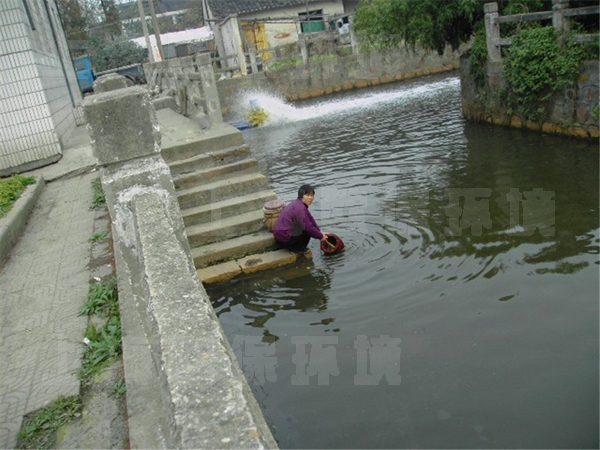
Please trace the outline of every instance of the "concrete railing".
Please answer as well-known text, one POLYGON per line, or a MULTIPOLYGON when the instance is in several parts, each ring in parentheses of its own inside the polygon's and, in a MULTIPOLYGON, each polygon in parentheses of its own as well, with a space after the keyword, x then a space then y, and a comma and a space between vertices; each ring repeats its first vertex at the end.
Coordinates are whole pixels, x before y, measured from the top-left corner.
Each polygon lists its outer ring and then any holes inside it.
POLYGON ((145 64, 144 69, 149 89, 157 94, 173 98, 181 114, 197 121, 201 127, 206 129, 214 125, 222 122, 221 108, 215 82, 211 59, 209 54, 197 54, 197 55, 145 64))
POLYGON ((100 93, 87 98, 83 105, 94 153, 102 168, 102 181, 112 221, 123 333, 123 357, 127 390, 127 405, 131 448, 273 448, 277 447, 223 332, 193 265, 170 172, 160 153, 160 132, 149 93, 139 86, 100 93))
MULTIPOLYGON (((600 6, 596 5, 578 8, 568 9, 569 0, 553 0, 553 4, 552 11, 544 11, 540 12, 500 16, 497 2, 485 3, 484 8, 485 16, 484 20, 486 33, 486 42, 489 60, 492 62, 498 62, 502 60, 501 47, 512 45, 512 40, 509 38, 501 38, 500 28, 500 24, 505 23, 520 23, 524 21, 531 21, 552 20, 552 24, 556 31, 563 32, 568 32, 570 29, 569 18, 578 16, 589 15, 598 15, 600 11, 600 6)), ((588 41, 593 36, 579 35, 574 39, 577 41, 588 41)))

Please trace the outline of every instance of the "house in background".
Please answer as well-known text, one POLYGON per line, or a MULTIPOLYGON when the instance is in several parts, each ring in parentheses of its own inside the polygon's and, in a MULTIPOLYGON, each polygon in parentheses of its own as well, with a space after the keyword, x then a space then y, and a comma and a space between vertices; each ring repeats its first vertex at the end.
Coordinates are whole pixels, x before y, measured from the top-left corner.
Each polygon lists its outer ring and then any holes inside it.
MULTIPOLYGON (((349 2, 341 0, 216 0, 202 0, 205 19, 211 26, 215 36, 215 42, 220 55, 237 55, 241 66, 245 65, 242 56, 250 47, 259 50, 280 46, 297 42, 300 34, 316 32, 325 30, 331 21, 346 14, 349 6, 355 6, 353 1, 349 2)), ((270 55, 266 51, 261 57, 268 59, 270 55)), ((228 65, 235 65, 235 61, 229 60, 228 65)))
POLYGON ((63 146, 76 126, 75 107, 81 103, 81 96, 55 0, 0 0, 0 176, 33 169, 61 159, 63 146))
MULTIPOLYGON (((161 34, 160 38, 164 53, 164 59, 179 58, 202 52, 211 51, 214 49, 213 40, 213 34, 208 26, 203 26, 205 27, 161 34)), ((149 37, 152 51, 156 61, 160 60, 160 56, 155 37, 152 33, 149 37)), ((146 42, 145 37, 140 37, 130 40, 146 49, 146 42)))

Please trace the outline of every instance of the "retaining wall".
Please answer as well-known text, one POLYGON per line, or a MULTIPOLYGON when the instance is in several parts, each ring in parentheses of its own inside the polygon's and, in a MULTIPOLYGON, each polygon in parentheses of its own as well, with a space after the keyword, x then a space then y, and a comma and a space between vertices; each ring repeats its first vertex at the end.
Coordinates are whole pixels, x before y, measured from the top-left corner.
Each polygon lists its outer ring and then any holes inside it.
POLYGON ((414 51, 409 48, 401 48, 383 52, 373 51, 367 54, 340 56, 315 61, 311 60, 307 65, 268 71, 243 77, 218 81, 217 85, 223 113, 227 113, 234 109, 242 91, 260 89, 277 93, 291 101, 311 98, 342 91, 378 85, 458 69, 460 53, 466 49, 466 45, 453 52, 448 46, 442 56, 435 52, 427 52, 417 46, 414 51))
POLYGON ((463 113, 468 120, 479 122, 486 122, 516 128, 524 128, 547 133, 567 135, 585 138, 599 138, 598 116, 593 113, 598 108, 600 90, 598 61, 586 61, 581 64, 579 78, 575 86, 556 93, 547 103, 549 114, 547 118, 541 122, 529 120, 517 114, 508 115, 499 95, 507 86, 500 62, 486 62, 486 80, 485 87, 478 87, 471 76, 469 58, 466 54, 461 59, 460 69, 463 113))

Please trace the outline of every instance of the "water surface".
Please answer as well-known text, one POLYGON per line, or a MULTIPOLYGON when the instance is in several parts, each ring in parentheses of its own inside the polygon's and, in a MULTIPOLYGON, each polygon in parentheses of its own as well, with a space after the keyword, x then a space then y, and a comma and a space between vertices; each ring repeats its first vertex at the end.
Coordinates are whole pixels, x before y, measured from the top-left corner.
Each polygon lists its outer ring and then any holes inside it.
POLYGON ((312 241, 313 261, 208 290, 212 301, 280 447, 286 448, 598 448, 598 364, 599 220, 598 145, 593 143, 483 125, 466 124, 461 115, 459 79, 437 77, 303 103, 289 110, 266 98, 261 100, 286 117, 284 122, 243 133, 280 198, 291 202, 299 186, 306 182, 316 185, 317 196, 311 209, 322 229, 340 235, 347 245, 343 254, 325 257, 312 241), (389 350, 380 353, 379 366, 371 359, 369 373, 382 375, 375 385, 359 385, 356 380, 365 351, 354 347, 366 338, 374 345, 389 336, 389 350), (323 344, 303 347, 310 360, 299 359, 302 339, 323 344), (310 368, 307 384, 295 376, 306 372, 310 368))

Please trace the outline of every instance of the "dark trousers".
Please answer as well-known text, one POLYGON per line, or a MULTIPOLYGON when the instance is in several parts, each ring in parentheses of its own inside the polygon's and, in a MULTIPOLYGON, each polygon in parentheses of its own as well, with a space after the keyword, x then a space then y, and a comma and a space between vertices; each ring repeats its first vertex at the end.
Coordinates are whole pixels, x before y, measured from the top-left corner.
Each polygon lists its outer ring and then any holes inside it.
POLYGON ((305 231, 301 231, 303 232, 298 236, 292 236, 291 240, 286 243, 278 242, 281 246, 288 249, 293 252, 297 252, 305 250, 310 240, 310 236, 305 231))

